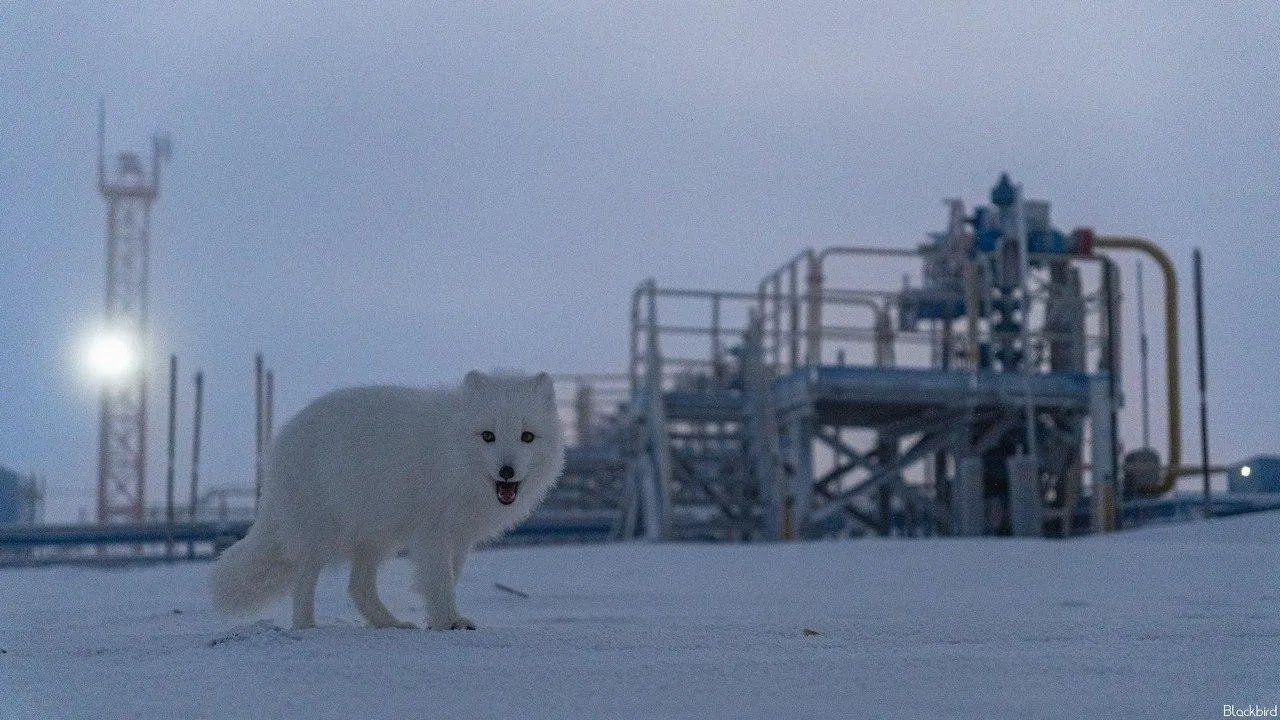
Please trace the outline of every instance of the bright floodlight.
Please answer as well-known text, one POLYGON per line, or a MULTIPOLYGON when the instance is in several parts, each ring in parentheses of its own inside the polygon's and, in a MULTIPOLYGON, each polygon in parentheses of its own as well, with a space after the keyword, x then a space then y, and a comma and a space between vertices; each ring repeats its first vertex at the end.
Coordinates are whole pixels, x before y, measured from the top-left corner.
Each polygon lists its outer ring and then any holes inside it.
POLYGON ((131 340, 126 334, 118 332, 102 332, 93 338, 89 345, 87 357, 89 368, 93 375, 104 380, 118 380, 134 369, 136 361, 135 352, 131 340))
POLYGON ((1251 467, 1246 465, 1241 467, 1240 471, 1241 477, 1249 477, 1251 474, 1251 467))

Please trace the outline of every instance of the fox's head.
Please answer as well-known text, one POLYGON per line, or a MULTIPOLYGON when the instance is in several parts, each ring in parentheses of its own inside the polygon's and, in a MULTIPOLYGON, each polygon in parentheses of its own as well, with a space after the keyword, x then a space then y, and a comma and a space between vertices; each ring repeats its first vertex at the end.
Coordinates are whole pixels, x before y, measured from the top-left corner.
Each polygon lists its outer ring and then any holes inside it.
POLYGON ((564 451, 552 380, 545 372, 533 376, 515 375, 488 375, 475 370, 466 375, 463 386, 467 457, 499 504, 508 505, 515 503, 519 495, 539 500, 564 468, 564 451))

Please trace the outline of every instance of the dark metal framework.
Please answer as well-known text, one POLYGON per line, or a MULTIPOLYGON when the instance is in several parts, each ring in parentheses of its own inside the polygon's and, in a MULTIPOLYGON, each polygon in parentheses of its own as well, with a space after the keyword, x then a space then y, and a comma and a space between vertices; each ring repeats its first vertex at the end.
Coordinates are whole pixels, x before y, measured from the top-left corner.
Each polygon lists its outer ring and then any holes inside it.
POLYGON ((147 305, 151 208, 158 195, 160 164, 169 157, 169 143, 164 135, 153 136, 150 174, 145 171, 137 154, 120 153, 114 173, 108 174, 103 151, 104 113, 99 110, 98 189, 107 204, 106 243, 105 325, 108 331, 127 341, 135 358, 124 376, 105 382, 100 391, 100 406, 97 505, 96 520, 101 523, 142 520, 144 515, 146 472, 148 321, 147 305))

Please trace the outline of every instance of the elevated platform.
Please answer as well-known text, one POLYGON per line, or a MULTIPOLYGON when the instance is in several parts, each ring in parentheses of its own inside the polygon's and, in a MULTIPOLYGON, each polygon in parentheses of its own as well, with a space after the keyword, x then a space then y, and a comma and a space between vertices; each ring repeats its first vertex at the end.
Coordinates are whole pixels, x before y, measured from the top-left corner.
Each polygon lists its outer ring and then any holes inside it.
POLYGON ((675 390, 664 392, 663 398, 668 419, 707 422, 726 422, 741 421, 744 414, 744 400, 741 391, 730 389, 715 389, 713 390, 675 390))
MULTIPOLYGON (((1153 523, 1184 521, 1203 517, 1203 496, 1200 492, 1177 491, 1167 496, 1158 498, 1139 498, 1126 501, 1122 509, 1121 516, 1126 526, 1138 526, 1153 523)), ((1210 497, 1210 512, 1213 517, 1226 517, 1248 513, 1280 510, 1280 493, 1259 493, 1219 492, 1210 497)))
MULTIPOLYGON (((846 425, 877 424, 895 420, 931 409, 963 407, 975 402, 979 407, 1021 406, 1025 404, 1029 379, 1015 373, 953 371, 913 368, 888 368, 864 366, 822 366, 815 368, 800 368, 776 381, 776 407, 780 412, 815 405, 823 415, 850 415, 832 419, 846 425)), ((663 394, 668 417, 674 419, 715 422, 741 421, 745 411, 743 392, 735 389, 691 390, 676 389, 663 394)), ((1084 373, 1046 373, 1030 376, 1029 388, 1036 405, 1042 408, 1088 410, 1091 375, 1084 373)))
POLYGON ((1089 405, 1090 375, 1083 373, 1050 373, 1033 375, 1029 378, 1015 373, 944 371, 930 369, 851 366, 823 366, 814 368, 801 368, 777 380, 776 406, 780 412, 815 406, 822 422, 851 426, 872 426, 900 420, 930 410, 970 406, 985 407, 1018 406, 1025 404, 1028 388, 1037 407, 1086 411, 1089 405))

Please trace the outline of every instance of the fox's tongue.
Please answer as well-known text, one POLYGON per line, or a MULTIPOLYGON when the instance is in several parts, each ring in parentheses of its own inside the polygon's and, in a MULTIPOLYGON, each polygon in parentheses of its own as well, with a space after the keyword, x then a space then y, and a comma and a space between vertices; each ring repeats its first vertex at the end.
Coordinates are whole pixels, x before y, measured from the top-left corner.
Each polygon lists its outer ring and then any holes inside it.
POLYGON ((515 501, 519 486, 519 482, 503 481, 500 480, 495 482, 495 489, 498 500, 504 505, 510 505, 515 501))

